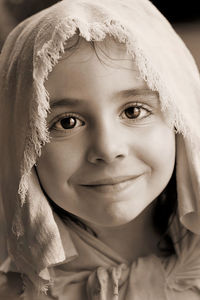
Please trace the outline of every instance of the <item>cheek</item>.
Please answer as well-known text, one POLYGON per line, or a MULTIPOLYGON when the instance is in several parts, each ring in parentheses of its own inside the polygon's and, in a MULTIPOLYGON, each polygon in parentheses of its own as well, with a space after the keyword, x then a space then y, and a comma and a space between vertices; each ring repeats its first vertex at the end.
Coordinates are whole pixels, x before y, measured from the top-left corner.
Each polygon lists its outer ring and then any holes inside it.
POLYGON ((174 167, 175 159, 175 136, 174 131, 170 128, 164 123, 161 123, 156 126, 149 131, 147 135, 144 135, 144 142, 143 153, 143 158, 142 156, 143 161, 150 166, 152 172, 158 172, 158 175, 162 176, 171 176, 174 167))
POLYGON ((70 179, 76 172, 79 168, 83 161, 84 157, 84 153, 79 149, 84 149, 81 147, 79 142, 72 143, 62 142, 53 142, 49 144, 46 144, 43 149, 41 157, 37 160, 37 169, 40 180, 43 186, 46 187, 47 191, 51 189, 51 187, 62 187, 66 185, 70 179))

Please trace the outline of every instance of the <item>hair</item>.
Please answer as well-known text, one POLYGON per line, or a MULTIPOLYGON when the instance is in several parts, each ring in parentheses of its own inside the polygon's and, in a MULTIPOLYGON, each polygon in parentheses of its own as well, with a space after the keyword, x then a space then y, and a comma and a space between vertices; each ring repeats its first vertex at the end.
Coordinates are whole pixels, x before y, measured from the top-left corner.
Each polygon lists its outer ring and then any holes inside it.
MULTIPOLYGON (((163 255, 164 256, 169 256, 175 253, 174 244, 170 236, 170 227, 177 210, 177 202, 176 179, 176 172, 174 168, 173 173, 165 189, 161 193, 155 200, 155 205, 153 209, 152 217, 152 221, 154 229, 161 237, 157 245, 158 248, 163 255)), ((53 201, 49 198, 42 186, 41 187, 51 206, 53 210, 63 221, 67 222, 71 221, 84 229, 92 234, 96 237, 98 237, 96 233, 88 226, 81 220, 76 216, 66 211, 60 207, 53 201)), ((74 53, 79 47, 80 42, 82 38, 80 36, 78 30, 75 35, 66 42, 65 47, 65 52, 61 59, 66 59, 74 53)), ((106 63, 102 59, 97 52, 96 44, 94 40, 87 43, 89 43, 94 50, 99 60, 103 63, 106 63)), ((98 47, 105 58, 109 56, 103 51, 104 50, 98 47)), ((109 59, 114 60, 110 56, 109 59)))
POLYGON ((157 198, 155 201, 156 201, 153 211, 152 216, 153 225, 155 230, 161 237, 160 241, 159 241, 157 246, 162 253, 166 256, 169 256, 175 253, 174 243, 173 242, 170 236, 170 228, 177 211, 177 200, 176 177, 176 173, 175 168, 169 182, 166 187, 157 198))

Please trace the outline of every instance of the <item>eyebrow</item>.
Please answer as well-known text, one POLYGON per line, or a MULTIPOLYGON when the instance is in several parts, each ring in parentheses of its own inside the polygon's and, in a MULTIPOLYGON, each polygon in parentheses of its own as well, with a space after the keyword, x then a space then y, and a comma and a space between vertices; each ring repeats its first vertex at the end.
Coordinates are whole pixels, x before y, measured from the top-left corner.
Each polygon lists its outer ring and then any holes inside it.
POLYGON ((129 89, 121 91, 118 93, 116 93, 120 96, 130 97, 131 96, 146 96, 150 95, 153 96, 157 96, 158 98, 158 93, 157 91, 153 91, 149 89, 129 89))
POLYGON ((80 104, 84 101, 83 100, 74 98, 62 98, 64 99, 56 100, 55 100, 50 103, 50 107, 53 108, 60 106, 73 106, 79 104, 80 104))
MULTIPOLYGON (((127 98, 133 96, 154 96, 158 97, 158 93, 157 91, 153 91, 149 89, 128 89, 116 93, 114 98, 117 97, 125 97, 127 98)), ((64 99, 54 100, 50 103, 50 105, 51 109, 56 107, 63 106, 76 106, 77 104, 81 104, 85 101, 83 99, 71 98, 62 98, 64 99)))

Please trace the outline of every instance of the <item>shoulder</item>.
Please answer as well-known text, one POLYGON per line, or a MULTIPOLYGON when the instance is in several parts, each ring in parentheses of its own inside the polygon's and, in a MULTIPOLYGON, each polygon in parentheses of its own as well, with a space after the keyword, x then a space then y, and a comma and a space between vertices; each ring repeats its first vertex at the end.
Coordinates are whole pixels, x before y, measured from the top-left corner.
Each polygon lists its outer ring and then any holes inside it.
POLYGON ((20 296, 22 295, 23 291, 23 283, 21 277, 19 273, 11 272, 6 273, 0 272, 0 299, 12 300, 16 300, 21 299, 20 296))
POLYGON ((184 300, 199 300, 200 298, 199 294, 200 295, 199 291, 195 289, 194 290, 190 289, 192 290, 181 290, 183 291, 170 290, 168 291, 168 295, 167 293, 169 299, 184 300))
POLYGON ((6 273, 0 272, 0 299, 5 300, 50 300, 54 299, 47 291, 47 294, 42 293, 38 293, 33 287, 31 283, 29 284, 26 283, 26 289, 22 280, 21 274, 14 272, 10 272, 6 273))
POLYGON ((176 222, 172 232, 172 237, 176 252, 177 260, 177 265, 180 269, 183 267, 185 271, 185 273, 187 269, 191 273, 191 269, 196 269, 197 273, 196 274, 198 278, 200 275, 200 235, 193 233, 190 231, 186 229, 178 222, 176 222))
MULTIPOLYGON (((176 254, 175 256, 170 258, 166 263, 165 268, 167 275, 167 284, 169 288, 175 292, 179 292, 180 296, 182 293, 182 299, 198 299, 200 292, 200 236, 184 229, 180 224, 178 224, 172 234, 173 240, 175 246, 176 254)), ((180 298, 176 298, 177 300, 180 298)))

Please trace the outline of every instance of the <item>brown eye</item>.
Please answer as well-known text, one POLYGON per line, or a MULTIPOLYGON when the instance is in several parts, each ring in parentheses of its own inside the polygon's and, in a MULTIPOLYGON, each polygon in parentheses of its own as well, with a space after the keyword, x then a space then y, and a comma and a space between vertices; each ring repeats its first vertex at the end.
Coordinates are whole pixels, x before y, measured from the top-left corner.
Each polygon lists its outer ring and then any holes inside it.
POLYGON ((81 120, 75 116, 65 116, 61 118, 56 122, 55 122, 52 128, 53 129, 61 131, 65 131, 65 132, 75 129, 84 125, 85 125, 84 121, 81 120))
POLYGON ((131 119, 135 119, 135 118, 139 117, 140 113, 141 113, 141 109, 139 107, 135 107, 133 106, 131 107, 130 107, 126 109, 125 110, 124 112, 127 118, 131 119))
POLYGON ((144 104, 136 103, 131 103, 133 104, 129 104, 129 106, 125 107, 120 116, 125 122, 128 122, 128 124, 133 124, 133 123, 142 121, 144 119, 153 115, 153 111, 152 111, 151 107, 148 106, 144 104))
POLYGON ((67 118, 63 118, 60 122, 60 126, 61 125, 63 129, 71 129, 75 127, 77 123, 76 118, 72 117, 65 117, 67 118))

